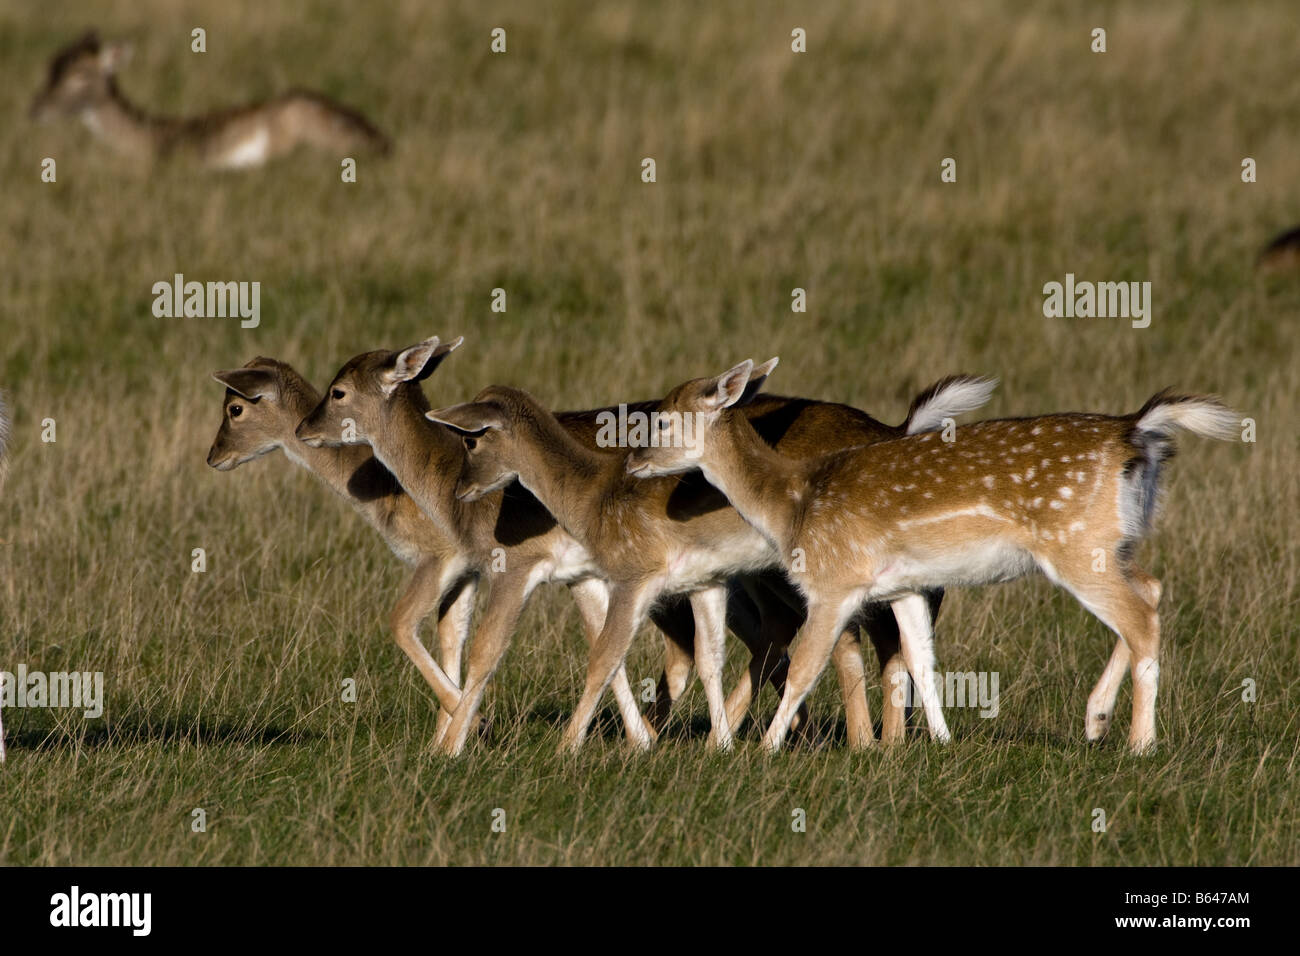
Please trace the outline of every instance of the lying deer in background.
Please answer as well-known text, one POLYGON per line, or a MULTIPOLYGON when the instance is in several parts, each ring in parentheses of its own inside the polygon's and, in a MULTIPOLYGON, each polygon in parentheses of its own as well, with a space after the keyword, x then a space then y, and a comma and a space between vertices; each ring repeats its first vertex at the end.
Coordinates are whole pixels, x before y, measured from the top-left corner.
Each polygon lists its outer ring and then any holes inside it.
POLYGON ((56 115, 79 117, 94 135, 118 152, 149 163, 181 154, 212 168, 241 168, 258 166, 306 144, 344 158, 360 152, 387 153, 390 143, 365 117, 315 92, 294 90, 264 102, 186 118, 151 116, 127 100, 117 87, 116 74, 132 53, 128 44, 102 44, 93 30, 53 57, 46 85, 36 96, 31 107, 31 117, 41 121, 56 115))
POLYGON ((1088 702, 1086 737, 1097 740, 1107 731, 1124 670, 1131 667, 1135 687, 1129 744, 1134 753, 1148 751, 1156 742, 1155 709, 1159 669, 1159 582, 1134 564, 1133 551, 1152 526, 1162 465, 1173 453, 1172 435, 1179 427, 1221 441, 1237 437, 1240 418, 1216 398, 1158 393, 1134 414, 1119 416, 1073 413, 963 425, 951 443, 930 432, 803 461, 787 459, 763 442, 738 404, 764 382, 775 359, 756 369, 749 360, 715 378, 691 380, 673 390, 658 409, 665 429, 659 446, 634 449, 626 459, 629 473, 649 477, 698 469, 773 543, 809 604, 808 619, 792 657, 784 698, 764 739, 768 749, 780 749, 792 714, 820 677, 840 629, 865 601, 891 600, 900 619, 904 656, 920 690, 928 722, 947 731, 927 665, 933 648, 916 614, 914 596, 923 589, 1007 581, 1038 568, 1120 636, 1114 652, 1088 702), (688 415, 697 435, 694 458, 672 441, 684 424, 688 415), (794 568, 789 557, 797 551, 806 563, 794 568))
POLYGON ((1281 272, 1294 273, 1300 269, 1300 225, 1287 230, 1273 237, 1257 256, 1256 267, 1260 272, 1281 272))

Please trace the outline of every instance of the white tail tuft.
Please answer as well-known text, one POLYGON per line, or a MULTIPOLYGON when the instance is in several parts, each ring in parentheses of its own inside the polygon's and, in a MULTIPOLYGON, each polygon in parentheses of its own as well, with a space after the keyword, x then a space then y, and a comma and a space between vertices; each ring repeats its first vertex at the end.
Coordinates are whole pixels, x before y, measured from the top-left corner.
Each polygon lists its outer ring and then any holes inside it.
POLYGON ((1168 438, 1176 428, 1182 428, 1203 437, 1222 440, 1232 440, 1240 436, 1241 416, 1214 397, 1174 395, 1166 391, 1158 394, 1148 401, 1138 413, 1135 428, 1140 431, 1168 438))
POLYGON ((987 403, 998 384, 997 379, 978 376, 960 375, 942 379, 916 397, 913 402, 903 426, 907 435, 932 431, 942 427, 944 419, 951 418, 979 408, 987 403))

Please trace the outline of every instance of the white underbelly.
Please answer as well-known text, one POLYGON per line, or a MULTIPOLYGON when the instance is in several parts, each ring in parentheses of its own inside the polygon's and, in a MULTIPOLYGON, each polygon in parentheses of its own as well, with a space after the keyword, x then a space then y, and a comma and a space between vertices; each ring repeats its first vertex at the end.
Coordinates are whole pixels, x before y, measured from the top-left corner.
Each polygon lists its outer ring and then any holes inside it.
POLYGON ((545 580, 560 583, 568 583, 601 576, 595 563, 587 549, 573 539, 565 537, 556 543, 549 558, 539 563, 535 572, 537 583, 545 580))
POLYGON ((963 545, 954 545, 926 552, 912 552, 896 556, 882 567, 869 588, 866 597, 870 600, 890 599, 904 593, 943 587, 980 585, 1015 579, 1033 571, 1035 564, 1032 557, 1021 548, 1012 543, 994 538, 963 545))
POLYGON ((683 549, 669 556, 663 576, 663 591, 670 593, 694 590, 724 581, 739 574, 754 573, 779 566, 779 559, 774 549, 758 533, 731 536, 713 543, 707 548, 683 549))
POLYGON ((265 162, 269 156, 270 138, 269 132, 265 127, 261 127, 230 148, 215 162, 217 166, 225 168, 245 168, 259 165, 265 162))

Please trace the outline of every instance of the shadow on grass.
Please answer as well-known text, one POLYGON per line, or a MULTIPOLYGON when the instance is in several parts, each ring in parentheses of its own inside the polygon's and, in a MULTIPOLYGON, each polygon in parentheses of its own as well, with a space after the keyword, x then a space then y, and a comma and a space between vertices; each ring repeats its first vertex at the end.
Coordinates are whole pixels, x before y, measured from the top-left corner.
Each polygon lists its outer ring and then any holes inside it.
MULTIPOLYGON (((711 731, 711 722, 706 714, 683 715, 674 710, 660 736, 661 743, 683 743, 706 739, 711 731)), ((815 722, 816 730, 813 746, 834 748, 847 746, 847 724, 843 717, 835 718, 828 716, 815 722)), ((598 712, 592 723, 589 738, 616 741, 625 737, 620 713, 615 708, 607 706, 598 712)), ((558 732, 563 730, 572 715, 571 711, 549 706, 537 706, 528 712, 527 720, 547 723, 558 732)), ((761 713, 757 718, 752 714, 746 717, 743 725, 733 734, 738 741, 750 740, 759 742, 771 718, 771 713, 761 713)), ((799 748, 810 745, 801 738, 798 743, 799 748)), ((909 737, 917 732, 914 724, 909 732, 909 737)), ((875 729, 878 738, 881 729, 878 724, 875 729)))
POLYGON ((94 749, 135 746, 154 741, 166 745, 188 743, 197 746, 230 744, 286 746, 306 743, 322 739, 318 732, 273 725, 253 726, 217 717, 180 716, 157 718, 128 716, 110 721, 89 722, 83 727, 35 727, 6 724, 6 746, 14 750, 20 749, 35 752, 52 752, 76 749, 94 749))

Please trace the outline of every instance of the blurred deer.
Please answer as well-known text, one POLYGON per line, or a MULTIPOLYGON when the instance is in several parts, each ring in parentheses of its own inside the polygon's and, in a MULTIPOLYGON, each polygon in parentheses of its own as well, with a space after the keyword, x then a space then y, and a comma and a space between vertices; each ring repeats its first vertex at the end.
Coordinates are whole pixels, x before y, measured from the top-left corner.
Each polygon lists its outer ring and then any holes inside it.
POLYGON ((31 118, 41 121, 57 116, 78 117, 97 138, 119 153, 149 163, 182 155, 208 167, 234 169, 259 166, 304 144, 343 157, 362 152, 387 153, 389 141, 363 116, 316 92, 293 90, 257 104, 214 111, 200 116, 180 118, 151 115, 129 101, 118 88, 116 75, 131 55, 131 46, 123 43, 103 44, 93 31, 53 56, 46 84, 31 105, 31 118))
POLYGON ((1257 268, 1263 272, 1291 272, 1300 271, 1300 225, 1281 233, 1273 238, 1261 251, 1257 260, 1257 268))

